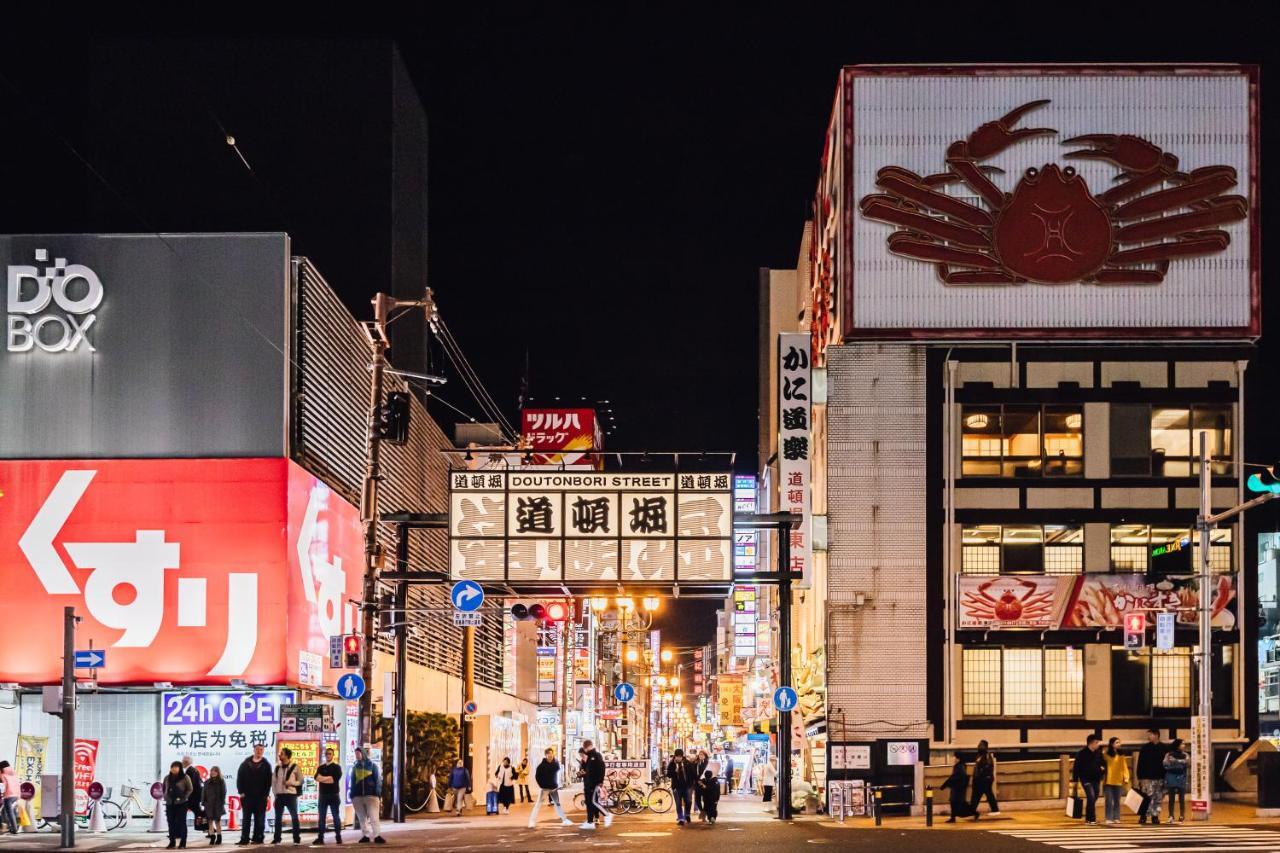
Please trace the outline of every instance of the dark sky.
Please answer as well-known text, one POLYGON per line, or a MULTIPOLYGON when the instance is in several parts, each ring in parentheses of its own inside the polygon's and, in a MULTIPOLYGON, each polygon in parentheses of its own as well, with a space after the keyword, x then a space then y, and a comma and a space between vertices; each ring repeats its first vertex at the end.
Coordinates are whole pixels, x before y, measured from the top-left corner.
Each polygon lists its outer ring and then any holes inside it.
MULTIPOLYGON (((169 230, 192 226, 210 192, 249 229, 288 228, 298 240, 357 265, 362 244, 332 245, 324 231, 328 185, 356 180, 358 161, 321 162, 307 152, 316 135, 372 135, 362 115, 317 126, 274 118, 249 92, 269 92, 273 79, 248 80, 236 53, 268 55, 282 66, 299 61, 278 38, 323 41, 325 69, 342 69, 344 38, 395 38, 420 92, 429 120, 429 279, 448 322, 492 394, 512 419, 527 352, 533 397, 610 399, 619 423, 611 447, 632 450, 727 450, 739 453, 739 470, 754 470, 756 420, 756 311, 758 267, 793 265, 811 199, 837 72, 843 64, 875 62, 1209 60, 1262 62, 1265 149, 1274 149, 1275 123, 1267 109, 1274 38, 1261 24, 1264 4, 1229 4, 1182 12, 1174 5, 988 3, 934 8, 933 4, 640 4, 421 4, 414 13, 380 16, 370 7, 347 7, 334 19, 314 9, 279 21, 222 7, 196 30, 172 30, 163 18, 41 22, 20 26, 1 60, 0 231, 169 230), (274 136, 272 149, 288 156, 255 161, 257 176, 249 179, 222 143, 217 121, 274 136), (163 39, 174 61, 152 68, 144 50, 84 51, 80 45, 123 35, 163 39), (119 198, 104 215, 77 215, 77 191, 106 179, 119 198), (210 34, 248 38, 232 52, 187 51, 188 40, 210 34), (313 174, 313 193, 284 196, 276 190, 313 174), (54 134, 68 134, 87 159, 62 148, 54 134), (109 96, 119 108, 84 101, 109 96)), ((709 640, 705 608, 673 609, 664 621, 686 642, 709 640)), ((360 69, 353 61, 351 90, 306 91, 301 99, 318 111, 358 90, 360 69)), ((353 276, 333 282, 359 313, 371 290, 353 276)), ((1268 418, 1250 426, 1251 443, 1275 430, 1268 418)), ((450 399, 474 411, 460 389, 450 399)), ((1269 189, 1277 169, 1262 169, 1269 189)))

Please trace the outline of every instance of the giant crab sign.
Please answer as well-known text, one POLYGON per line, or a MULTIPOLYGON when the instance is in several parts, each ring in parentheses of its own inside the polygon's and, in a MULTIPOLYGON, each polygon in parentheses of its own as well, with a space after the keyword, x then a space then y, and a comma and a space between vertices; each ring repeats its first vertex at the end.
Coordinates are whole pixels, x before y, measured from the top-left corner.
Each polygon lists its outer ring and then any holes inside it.
POLYGON ((935 263, 943 283, 961 285, 1042 283, 1157 284, 1165 278, 1171 260, 1220 252, 1230 244, 1230 235, 1219 227, 1246 219, 1249 202, 1241 195, 1223 195, 1237 184, 1236 169, 1225 165, 1210 165, 1180 172, 1177 158, 1143 138, 1131 135, 1087 134, 1064 140, 1064 144, 1088 144, 1090 148, 1068 152, 1066 158, 1105 160, 1122 169, 1115 186, 1095 196, 1075 169, 1051 164, 1027 169, 1011 192, 1002 191, 990 178, 1003 170, 982 163, 1027 137, 1056 134, 1054 128, 1012 128, 1027 113, 1049 103, 1039 99, 1018 107, 948 146, 945 171, 923 177, 896 165, 879 169, 875 185, 882 191, 862 197, 859 207, 866 218, 897 226, 887 239, 892 254, 935 263), (937 189, 958 183, 978 197, 981 206, 937 189))

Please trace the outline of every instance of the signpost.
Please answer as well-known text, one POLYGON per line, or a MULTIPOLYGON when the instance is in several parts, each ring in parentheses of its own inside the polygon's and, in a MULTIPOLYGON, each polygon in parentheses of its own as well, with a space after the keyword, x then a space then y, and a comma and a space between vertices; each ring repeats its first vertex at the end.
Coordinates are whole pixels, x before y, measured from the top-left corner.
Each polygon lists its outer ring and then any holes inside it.
POLYGON ((465 612, 476 612, 482 606, 485 597, 482 587, 473 580, 460 580, 452 586, 450 596, 455 610, 465 612))
POLYGON ((466 714, 473 715, 477 713, 478 709, 478 703, 473 700, 465 703, 464 706, 464 711, 466 714))
POLYGON ((635 696, 635 690, 634 686, 626 682, 616 684, 613 693, 615 700, 622 703, 627 703, 633 700, 635 696))
POLYGON ((796 691, 791 686, 780 686, 774 691, 773 698, 774 707, 781 712, 788 712, 795 708, 798 698, 796 691))
POLYGON ((352 672, 345 674, 338 679, 336 687, 339 696, 346 700, 357 700, 366 693, 366 681, 357 673, 352 672))
POLYGON ((105 667, 106 658, 104 650, 90 649, 88 650, 76 650, 74 657, 76 669, 95 669, 105 667))

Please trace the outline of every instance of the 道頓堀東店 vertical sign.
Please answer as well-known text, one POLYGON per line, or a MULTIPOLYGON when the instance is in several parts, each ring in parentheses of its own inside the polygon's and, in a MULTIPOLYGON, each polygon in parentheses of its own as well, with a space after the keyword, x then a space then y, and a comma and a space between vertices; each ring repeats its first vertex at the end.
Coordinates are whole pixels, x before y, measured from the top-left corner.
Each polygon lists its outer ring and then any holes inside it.
POLYGON ((810 335, 806 333, 781 333, 779 338, 778 387, 779 411, 779 437, 778 452, 780 509, 802 516, 801 526, 790 531, 789 571, 802 575, 799 588, 809 588, 812 579, 811 526, 810 509, 812 384, 810 350, 810 335))

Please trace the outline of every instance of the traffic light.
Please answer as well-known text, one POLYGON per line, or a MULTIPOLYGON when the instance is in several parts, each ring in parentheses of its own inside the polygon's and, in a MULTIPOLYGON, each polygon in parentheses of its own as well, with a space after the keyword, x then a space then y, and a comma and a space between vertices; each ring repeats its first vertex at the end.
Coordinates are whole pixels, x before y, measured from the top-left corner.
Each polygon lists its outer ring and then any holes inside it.
POLYGON ((1280 468, 1280 462, 1252 475, 1247 479, 1247 486, 1250 491, 1260 493, 1280 493, 1280 479, 1277 475, 1277 468, 1280 468))
POLYGON ((1126 650, 1137 650, 1146 647, 1146 618, 1145 613, 1129 613, 1124 616, 1124 646, 1126 650))
POLYGON ((389 443, 401 445, 407 443, 409 431, 409 395, 404 392, 391 392, 387 394, 386 401, 378 407, 376 430, 378 436, 389 443))
POLYGON ((350 634, 343 637, 343 648, 345 668, 352 669, 360 669, 361 663, 362 639, 360 635, 350 634))
POLYGON ((529 603, 517 602, 510 607, 510 612, 515 621, 529 621, 559 623, 568 619, 568 608, 563 602, 553 601, 545 604, 538 602, 529 603))
POLYGON ((559 623, 568 620, 568 607, 562 602, 554 601, 546 604, 546 620, 553 623, 559 623))

